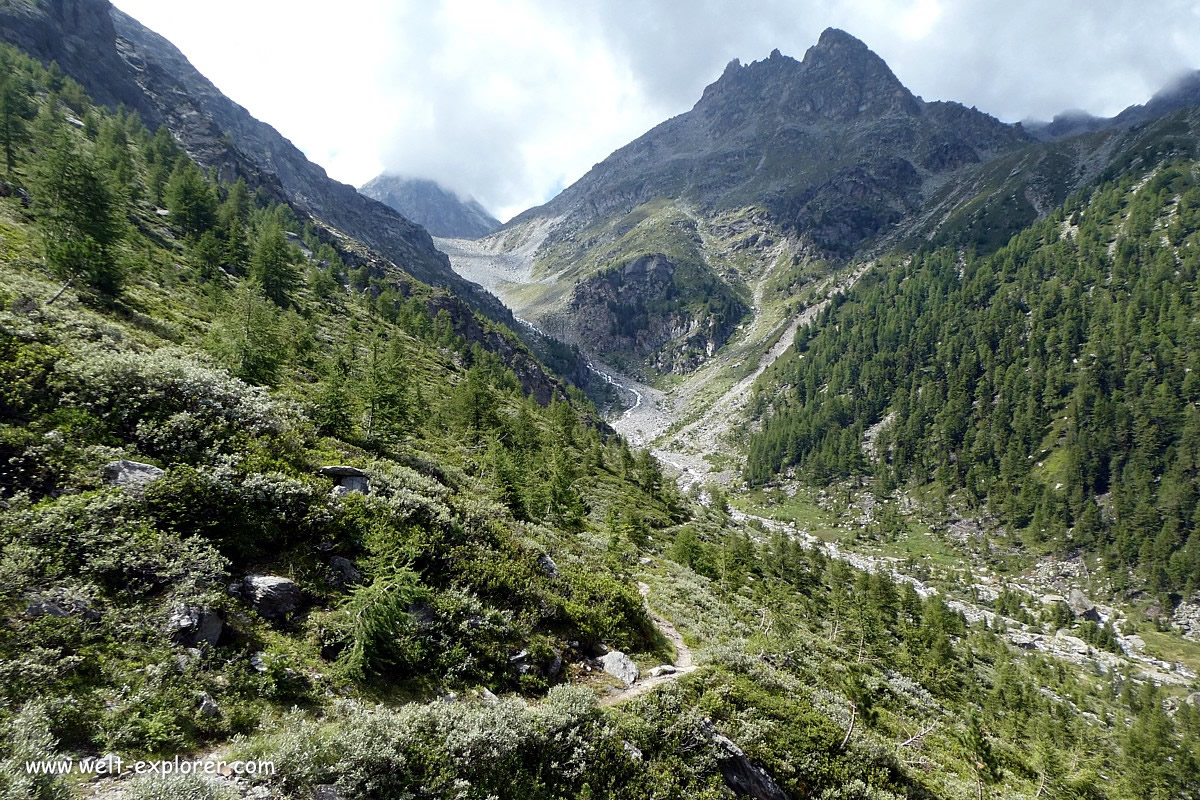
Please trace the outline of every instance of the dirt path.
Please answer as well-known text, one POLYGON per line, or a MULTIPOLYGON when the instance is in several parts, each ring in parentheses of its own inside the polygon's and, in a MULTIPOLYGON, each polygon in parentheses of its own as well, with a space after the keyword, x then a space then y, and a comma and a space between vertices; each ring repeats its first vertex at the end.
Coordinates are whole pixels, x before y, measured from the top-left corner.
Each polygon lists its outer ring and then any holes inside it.
POLYGON ((646 693, 657 687, 674 681, 696 669, 690 649, 679 632, 670 621, 657 614, 648 606, 649 585, 639 581, 638 587, 647 611, 662 634, 672 642, 676 653, 674 665, 664 665, 654 669, 659 670, 666 668, 670 670, 653 676, 648 675, 641 677, 631 685, 615 693, 603 697, 600 701, 600 706, 609 706, 621 703, 646 693))

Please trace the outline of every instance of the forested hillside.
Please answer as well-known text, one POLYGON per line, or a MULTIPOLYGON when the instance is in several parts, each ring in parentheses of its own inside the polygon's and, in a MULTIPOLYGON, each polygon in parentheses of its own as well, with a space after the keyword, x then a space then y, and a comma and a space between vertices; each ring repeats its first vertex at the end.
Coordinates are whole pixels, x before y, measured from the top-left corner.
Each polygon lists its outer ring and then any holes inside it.
POLYGON ((1182 159, 1130 174, 1071 201, 985 259, 953 249, 926 250, 871 273, 797 336, 794 351, 775 365, 755 401, 765 424, 750 442, 747 477, 759 483, 792 466, 807 480, 822 483, 869 476, 880 494, 929 484, 999 516, 1032 553, 1078 551, 1100 554, 1115 589, 1191 594, 1200 584, 1200 537, 1196 537, 1200 442, 1200 331, 1196 287, 1200 255, 1200 194, 1196 162, 1182 159))
POLYGON ((0 527, 4 534, 2 598, 3 722, 36 711, 63 744, 169 752, 245 728, 264 705, 310 702, 335 686, 385 686, 392 693, 475 683, 539 692, 561 671, 568 640, 585 650, 603 641, 635 649, 647 647, 652 628, 617 562, 583 558, 616 531, 670 524, 683 510, 648 453, 634 454, 600 422, 588 401, 544 372, 511 334, 476 317, 450 297, 388 270, 279 205, 249 196, 243 184, 219 184, 199 170, 163 128, 152 134, 132 115, 95 108, 72 81, 4 48, 0 137, 7 161, 0 211, 3 280, 0 295, 0 527))

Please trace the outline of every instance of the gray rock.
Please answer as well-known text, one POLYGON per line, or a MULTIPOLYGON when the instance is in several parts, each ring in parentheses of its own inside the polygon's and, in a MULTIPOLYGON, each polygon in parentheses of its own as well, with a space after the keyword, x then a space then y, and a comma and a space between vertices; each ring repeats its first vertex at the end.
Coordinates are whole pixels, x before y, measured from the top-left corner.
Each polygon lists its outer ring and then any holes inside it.
POLYGON ((1031 634, 1019 631, 1014 631, 1009 633, 1009 638, 1012 643, 1020 649, 1029 650, 1034 650, 1038 649, 1038 643, 1042 641, 1042 636, 1038 634, 1031 634))
POLYGON ((248 575, 243 579, 241 591, 243 597, 253 609, 266 619, 277 620, 285 618, 301 606, 302 594, 297 584, 288 578, 266 575, 248 575))
POLYGON ((168 622, 168 634, 172 642, 183 647, 194 647, 203 643, 215 648, 224 630, 224 621, 219 611, 197 606, 178 606, 173 610, 168 622))
POLYGON ((330 566, 335 575, 335 581, 339 586, 344 587, 355 585, 362 581, 362 574, 353 564, 349 559, 341 556, 334 556, 330 562, 330 566))
POLYGON ((1076 588, 1071 590, 1068 600, 1068 605, 1077 618, 1094 622, 1100 622, 1100 616, 1093 602, 1078 589, 1076 588))
POLYGON ((537 563, 540 569, 550 578, 559 578, 559 571, 555 562, 548 554, 543 553, 537 558, 537 563))
POLYGON ((632 685, 638 678, 640 673, 636 665, 627 655, 620 651, 612 650, 599 659, 604 671, 621 681, 628 686, 632 685))
POLYGON ((564 663, 563 657, 559 652, 555 651, 553 656, 545 668, 545 673, 547 677, 553 679, 558 677, 562 671, 564 663))
POLYGON ((642 751, 630 742, 623 740, 622 745, 623 750, 633 761, 638 762, 643 761, 643 755, 642 751))
POLYGON ((718 749, 719 766, 726 784, 736 795, 752 797, 756 800, 791 800, 788 796, 765 770, 752 764, 749 759, 739 747, 724 735, 713 731, 712 738, 718 749))
POLYGON ((220 708, 213 698, 207 693, 201 693, 198 698, 199 702, 198 711, 202 716, 212 718, 220 715, 220 708))
POLYGON ((480 698, 485 704, 492 705, 500 704, 500 699, 492 692, 488 688, 483 688, 480 692, 480 698))
POLYGON ((120 486, 129 490, 140 490, 164 475, 165 471, 158 467, 148 464, 127 460, 120 460, 106 464, 102 469, 102 475, 105 481, 112 485, 120 486))
POLYGON ((36 618, 46 616, 61 618, 75 617, 91 622, 98 621, 101 617, 100 612, 93 607, 90 599, 78 591, 65 587, 58 587, 46 593, 32 597, 26 609, 26 615, 36 618))
POLYGON ((1185 638, 1200 641, 1200 603, 1193 601, 1186 601, 1179 604, 1175 609, 1170 620, 1178 627, 1185 638))
POLYGON ((649 677, 653 678, 662 677, 660 676, 675 674, 677 671, 676 666, 664 664, 653 668, 648 673, 649 677))
POLYGON ((370 486, 369 479, 366 473, 360 469, 354 467, 338 465, 321 467, 320 475, 331 478, 335 484, 332 494, 336 496, 343 496, 352 492, 366 494, 370 492, 370 486))
POLYGON ((250 662, 252 668, 259 673, 264 673, 268 671, 268 665, 265 658, 266 654, 265 651, 258 651, 251 655, 250 662))
POLYGON ((313 787, 313 800, 342 800, 342 797, 334 784, 321 784, 313 787))

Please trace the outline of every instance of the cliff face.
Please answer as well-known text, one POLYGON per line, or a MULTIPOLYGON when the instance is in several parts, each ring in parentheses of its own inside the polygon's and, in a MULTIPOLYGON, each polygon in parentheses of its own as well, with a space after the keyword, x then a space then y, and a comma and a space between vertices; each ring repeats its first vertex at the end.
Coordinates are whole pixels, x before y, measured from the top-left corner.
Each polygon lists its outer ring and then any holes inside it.
POLYGON ((658 372, 682 374, 692 371, 725 343, 746 311, 741 302, 711 286, 703 303, 691 303, 687 292, 680 288, 680 269, 663 254, 653 254, 637 258, 621 267, 593 276, 575 285, 568 307, 579 342, 602 354, 629 354, 646 359, 658 372))
POLYGON ((37 4, 21 0, 0 7, 0 38, 44 61, 57 61, 64 72, 80 83, 97 102, 113 106, 120 104, 137 111, 149 126, 166 125, 192 157, 228 177, 239 176, 340 231, 363 242, 416 279, 453 291, 475 308, 500 321, 512 322, 511 314, 495 298, 453 272, 445 255, 436 250, 429 233, 392 209, 331 178, 281 134, 226 97, 188 62, 177 48, 104 0, 46 0, 37 4))

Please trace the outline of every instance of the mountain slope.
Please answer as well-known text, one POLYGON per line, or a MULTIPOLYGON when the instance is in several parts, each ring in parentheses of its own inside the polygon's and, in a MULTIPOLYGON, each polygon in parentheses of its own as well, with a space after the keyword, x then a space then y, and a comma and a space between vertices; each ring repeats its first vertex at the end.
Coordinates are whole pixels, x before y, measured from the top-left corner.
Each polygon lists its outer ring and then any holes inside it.
POLYGON ((1195 533, 1200 474, 1194 461, 1200 442, 1200 382, 1196 380, 1199 327, 1195 305, 1200 195, 1200 164, 1188 157, 1134 170, 1082 197, 1077 196, 992 255, 981 259, 949 247, 916 254, 909 263, 869 273, 845 299, 798 333, 794 349, 774 365, 758 386, 756 411, 763 429, 749 440, 748 478, 760 483, 792 468, 807 481, 820 484, 872 474, 882 496, 901 486, 913 491, 928 484, 983 505, 1006 527, 1005 539, 992 536, 993 549, 1101 557, 1110 590, 1157 594, 1166 607, 1171 595, 1189 597, 1200 583, 1200 534, 1195 533))
MULTIPOLYGON (((0 676, 0 792, 7 798, 246 799, 420 797, 645 800, 649 798, 953 798, 989 796, 1139 800, 1195 795, 1200 779, 1195 673, 1141 652, 1157 645, 1190 662, 1186 643, 1153 629, 1137 649, 1114 610, 1042 598, 1005 580, 979 585, 957 560, 902 565, 892 557, 863 557, 817 539, 856 535, 850 509, 805 508, 804 528, 730 510, 720 490, 695 501, 678 495, 648 451, 634 452, 601 425, 589 403, 555 383, 539 403, 511 334, 288 205, 207 176, 167 133, 94 105, 72 80, 0 46, 0 86, 24 133, 0 187, 0 676), (88 775, 103 753, 119 763, 155 762, 155 774, 88 775)), ((869 525, 894 537, 918 520, 883 507, 869 525)), ((772 513, 795 508, 782 492, 772 513)))
POLYGON ((761 312, 755 297, 769 304, 787 302, 787 293, 758 291, 765 276, 793 288, 823 276, 822 259, 846 259, 883 240, 922 208, 926 198, 968 167, 1022 147, 1033 141, 1018 127, 1006 125, 978 111, 950 103, 927 103, 909 93, 877 55, 847 33, 831 29, 799 61, 774 52, 768 59, 745 66, 733 61, 690 111, 665 122, 608 157, 546 205, 526 211, 474 248, 485 259, 455 258, 455 268, 497 292, 519 314, 551 332, 636 370, 690 372, 730 341, 751 311, 761 312), (644 282, 635 289, 666 309, 662 314, 625 306, 604 289, 605 275, 654 256, 701 278, 674 281, 671 306, 660 289, 644 282), (485 258, 522 252, 527 266, 516 275, 491 275, 485 258), (599 336, 578 326, 577 320, 598 318, 623 336, 599 336), (703 304, 715 296, 716 309, 703 304))
POLYGON ((488 234, 500 227, 500 222, 493 217, 473 198, 463 200, 434 181, 383 174, 373 179, 359 189, 360 193, 384 203, 426 229, 432 236, 471 239, 488 234))
POLYGON ((47 63, 54 60, 98 102, 135 109, 151 128, 165 124, 185 148, 202 166, 216 168, 226 180, 241 176, 254 188, 260 186, 338 230, 358 239, 419 280, 450 289, 497 320, 512 321, 507 311, 493 298, 453 273, 445 256, 436 250, 427 232, 384 205, 358 194, 353 187, 331 180, 321 167, 309 161, 290 141, 227 98, 191 65, 177 48, 104 0, 56 0, 44 4, 20 0, 0 7, 0 40, 12 43, 47 63))
POLYGON ((1177 110, 1200 104, 1200 70, 1182 76, 1158 92, 1144 104, 1130 106, 1114 117, 1108 118, 1097 117, 1082 111, 1072 111, 1057 115, 1049 122, 1033 120, 1023 123, 1029 132, 1039 139, 1054 140, 1110 128, 1126 128, 1153 120, 1177 110))

